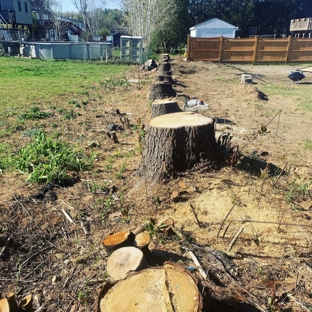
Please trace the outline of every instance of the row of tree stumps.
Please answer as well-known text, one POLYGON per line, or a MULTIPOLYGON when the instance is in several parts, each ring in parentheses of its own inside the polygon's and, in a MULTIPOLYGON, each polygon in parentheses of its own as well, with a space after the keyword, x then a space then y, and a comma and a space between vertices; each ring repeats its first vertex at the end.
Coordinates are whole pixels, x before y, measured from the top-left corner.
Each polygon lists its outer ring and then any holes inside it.
POLYGON ((151 84, 149 98, 152 103, 152 110, 151 119, 148 125, 143 142, 142 159, 139 168, 139 174, 148 180, 157 181, 165 180, 176 177, 179 173, 198 168, 205 168, 208 170, 215 170, 219 165, 222 160, 222 154, 217 143, 215 138, 214 119, 192 112, 182 112, 178 104, 173 98, 174 90, 171 83, 168 78, 171 72, 171 66, 169 57, 163 59, 160 69, 155 77, 155 81, 151 84))

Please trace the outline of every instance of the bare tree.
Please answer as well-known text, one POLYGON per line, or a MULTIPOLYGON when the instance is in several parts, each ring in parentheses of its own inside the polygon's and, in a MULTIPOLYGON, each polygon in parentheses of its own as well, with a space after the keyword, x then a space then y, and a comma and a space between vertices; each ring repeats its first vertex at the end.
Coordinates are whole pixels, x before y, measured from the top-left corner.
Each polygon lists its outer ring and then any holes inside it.
POLYGON ((57 40, 61 40, 62 38, 63 27, 62 26, 62 7, 61 2, 60 2, 56 0, 51 0, 49 1, 50 19, 53 25, 54 31, 54 36, 50 39, 57 40))
POLYGON ((85 27, 86 28, 86 32, 88 35, 93 34, 97 34, 99 30, 99 24, 101 15, 99 14, 101 13, 100 6, 104 4, 104 1, 100 2, 99 0, 72 0, 73 3, 76 8, 82 16, 85 27))
POLYGON ((126 17, 128 21, 129 31, 135 36, 142 36, 144 41, 144 46, 149 46, 151 39, 152 34, 156 29, 164 27, 168 21, 172 18, 172 14, 175 14, 176 10, 176 1, 170 0, 121 0, 123 9, 126 17))

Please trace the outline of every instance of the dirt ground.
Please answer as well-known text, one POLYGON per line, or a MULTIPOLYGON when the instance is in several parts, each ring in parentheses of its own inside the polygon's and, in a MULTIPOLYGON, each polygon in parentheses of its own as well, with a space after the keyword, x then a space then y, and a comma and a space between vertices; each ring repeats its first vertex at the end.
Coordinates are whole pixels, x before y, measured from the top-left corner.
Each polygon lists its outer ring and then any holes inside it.
POLYGON ((19 301, 28 294, 33 295, 33 307, 39 311, 95 311, 99 290, 109 278, 106 272, 107 255, 101 243, 107 235, 127 229, 133 230, 143 224, 152 224, 151 219, 172 218, 176 232, 163 233, 155 228, 155 238, 150 245, 149 265, 157 266, 168 260, 188 268, 196 266, 185 251, 192 250, 208 276, 205 281, 197 268, 191 271, 199 280, 199 287, 204 299, 204 311, 312 311, 312 187, 312 149, 305 147, 304 142, 311 142, 312 109, 308 110, 299 105, 303 91, 311 89, 312 74, 307 73, 303 83, 295 84, 286 76, 297 66, 283 65, 260 65, 222 64, 207 62, 188 62, 177 56, 171 60, 177 102, 183 107, 184 95, 203 99, 210 106, 203 114, 215 119, 216 138, 227 131, 232 135, 232 144, 239 147, 240 159, 234 167, 226 166, 215 172, 199 170, 181 174, 177 179, 158 184, 140 179, 136 174, 141 157, 138 145, 140 124, 148 124, 151 114, 151 105, 148 101, 149 86, 155 74, 135 68, 126 74, 132 82, 130 88, 108 90, 95 85, 93 92, 103 94, 102 100, 94 100, 77 119, 61 126, 71 142, 81 142, 87 151, 97 152, 95 167, 91 172, 82 172, 73 186, 35 186, 25 182, 25 177, 17 173, 5 173, 1 174, 0 283, 1 296, 13 291, 19 301), (114 123, 123 126, 115 109, 127 114, 133 129, 116 132, 120 143, 111 143, 103 130, 109 124, 114 123), (244 72, 253 75, 253 84, 241 84, 241 76, 244 72), (222 260, 214 255, 216 250, 227 253, 230 257, 222 260), (180 195, 172 201, 175 190, 180 195), (71 222, 64 212, 71 214, 71 222))

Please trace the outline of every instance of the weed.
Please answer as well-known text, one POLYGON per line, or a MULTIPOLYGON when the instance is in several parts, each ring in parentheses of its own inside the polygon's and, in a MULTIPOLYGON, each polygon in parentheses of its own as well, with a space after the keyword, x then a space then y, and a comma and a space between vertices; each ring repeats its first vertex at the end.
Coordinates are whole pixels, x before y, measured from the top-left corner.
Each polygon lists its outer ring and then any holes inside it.
POLYGON ((118 179, 123 179, 123 174, 126 170, 126 161, 124 161, 118 172, 115 173, 115 177, 118 179))
POLYGON ((312 179, 308 181, 305 180, 302 182, 298 184, 295 179, 293 182, 291 182, 289 190, 285 193, 284 197, 286 202, 290 203, 294 203, 296 201, 304 200, 308 197, 311 197, 312 195, 311 193, 312 179))
POLYGON ((304 149, 312 151, 312 141, 308 139, 306 139, 303 144, 304 145, 304 149))
POLYGON ((121 78, 115 79, 112 78, 108 79, 102 84, 104 88, 110 89, 110 90, 119 88, 126 89, 130 86, 130 85, 127 79, 125 78, 121 78))
POLYGON ((28 112, 24 113, 19 116, 19 119, 23 120, 27 120, 44 119, 53 116, 53 113, 47 112, 43 112, 37 107, 32 107, 28 112))
POLYGON ((112 208, 113 204, 113 199, 111 195, 107 196, 107 197, 104 203, 105 208, 109 210, 112 208))
POLYGON ((11 159, 10 154, 11 154, 10 150, 11 150, 8 144, 6 143, 1 143, 0 146, 0 172, 3 170, 9 169, 11 166, 11 159))
POLYGON ((85 305, 87 304, 87 300, 91 292, 91 287, 90 289, 89 281, 87 280, 85 280, 82 285, 78 292, 77 297, 80 302, 85 305))
POLYGON ((167 227, 167 225, 166 224, 162 224, 158 225, 156 222, 156 219, 150 218, 144 225, 145 230, 149 233, 150 238, 156 240, 154 239, 160 238, 161 240, 161 237, 159 237, 159 231, 163 228, 167 227))
POLYGON ((44 132, 40 132, 34 136, 30 144, 20 150, 18 156, 13 160, 15 168, 20 171, 29 175, 27 180, 34 183, 48 182, 63 183, 72 179, 67 171, 75 171, 77 172, 88 169, 92 166, 93 161, 93 157, 87 157, 71 149, 69 145, 64 142, 59 141, 47 136, 44 132))
POLYGON ((79 101, 75 100, 72 100, 68 101, 68 104, 74 105, 74 107, 81 108, 81 103, 80 105, 79 101))
POLYGON ((76 118, 76 114, 74 113, 73 109, 69 109, 71 110, 69 111, 64 108, 63 108, 59 110, 59 113, 63 115, 63 118, 67 120, 74 119, 76 118))

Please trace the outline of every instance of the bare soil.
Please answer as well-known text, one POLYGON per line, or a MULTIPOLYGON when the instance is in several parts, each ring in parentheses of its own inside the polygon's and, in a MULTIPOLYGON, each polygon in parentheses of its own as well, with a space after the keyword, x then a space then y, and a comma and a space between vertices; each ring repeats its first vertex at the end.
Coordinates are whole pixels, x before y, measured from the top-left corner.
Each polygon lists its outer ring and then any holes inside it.
POLYGON ((109 278, 106 273, 107 255, 101 241, 109 234, 147 224, 155 237, 150 245, 149 266, 159 266, 165 261, 176 262, 189 269, 197 276, 204 299, 204 311, 310 311, 312 307, 312 199, 311 180, 312 151, 303 144, 312 141, 311 127, 312 112, 299 105, 298 90, 310 90, 309 73, 301 84, 294 84, 287 76, 296 67, 285 65, 239 65, 204 62, 187 62, 177 56, 171 60, 178 104, 183 107, 184 95, 200 98, 209 104, 209 109, 201 113, 215 119, 216 138, 226 131, 232 135, 232 145, 239 146, 240 158, 237 164, 212 172, 199 169, 179 175, 177 179, 159 184, 139 179, 137 172, 141 157, 139 145, 140 127, 151 119, 151 106, 148 100, 149 87, 156 73, 133 68, 126 74, 131 83, 129 88, 108 90, 96 85, 90 92, 102 95, 102 100, 96 99, 74 120, 62 124, 61 128, 70 142, 79 143, 89 152, 97 153, 95 167, 91 172, 80 172, 75 184, 66 187, 55 185, 41 186, 28 184, 20 173, 5 173, 1 175, 0 207, 1 211, 0 244, 0 291, 2 296, 14 291, 19 301, 29 293, 34 297, 33 306, 40 311, 95 311, 99 291, 109 278), (128 118, 133 128, 116 132, 120 143, 113 143, 105 134, 106 125, 115 123, 123 127, 117 109, 128 118), (152 219, 172 217, 176 231, 163 232, 151 229, 152 219), (187 250, 193 251, 208 276, 205 280, 188 255, 187 250), (253 74, 253 84, 241 84, 242 73, 253 74), (264 92, 266 86, 273 86, 286 92, 264 92), (224 259, 222 250, 232 257, 224 259), (174 192, 178 192, 178 198, 171 199, 174 192), (71 215, 71 221, 64 213, 71 215))

